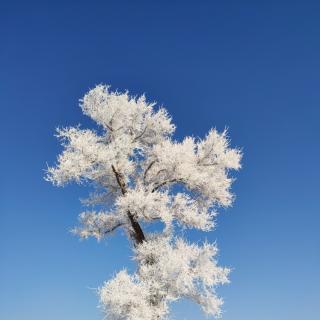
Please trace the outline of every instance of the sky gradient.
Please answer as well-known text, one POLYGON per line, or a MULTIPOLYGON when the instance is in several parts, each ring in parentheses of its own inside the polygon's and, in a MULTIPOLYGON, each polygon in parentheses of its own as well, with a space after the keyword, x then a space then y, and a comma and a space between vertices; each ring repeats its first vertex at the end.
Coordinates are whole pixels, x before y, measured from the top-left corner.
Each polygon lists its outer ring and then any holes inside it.
MULTIPOLYGON (((221 130, 228 126, 232 144, 243 149, 243 168, 237 175, 233 190, 237 197, 232 209, 220 210, 215 231, 204 234, 192 232, 187 235, 191 240, 206 239, 217 242, 220 249, 219 263, 232 268, 231 284, 220 288, 218 292, 225 300, 223 320, 318 320, 320 312, 320 234, 319 230, 320 132, 320 3, 315 1, 52 1, 1 1, 0 6, 0 104, 2 113, 0 131, 1 142, 0 261, 0 318, 6 320, 95 320, 102 319, 94 289, 123 267, 133 268, 129 244, 121 232, 98 244, 94 240, 80 241, 67 231, 77 223, 77 215, 82 209, 78 198, 85 197, 88 190, 73 185, 58 189, 43 180, 46 163, 52 165, 61 149, 53 134, 57 126, 75 125, 92 126, 92 122, 82 114, 77 102, 89 89, 100 83, 110 84, 113 89, 128 90, 133 94, 145 93, 148 99, 166 107, 177 125, 176 138, 181 140, 186 134, 202 138, 211 127, 221 130)), ((182 301, 173 307, 174 320, 206 319, 197 306, 182 301)))

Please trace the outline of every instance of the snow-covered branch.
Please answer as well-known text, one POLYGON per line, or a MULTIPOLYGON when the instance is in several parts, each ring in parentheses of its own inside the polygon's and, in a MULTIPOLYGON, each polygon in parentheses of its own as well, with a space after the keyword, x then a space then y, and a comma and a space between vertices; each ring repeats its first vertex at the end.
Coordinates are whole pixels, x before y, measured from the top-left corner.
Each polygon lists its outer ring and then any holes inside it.
POLYGON ((61 186, 71 182, 93 185, 96 191, 83 203, 92 206, 104 206, 105 211, 87 211, 79 215, 80 225, 72 230, 82 238, 92 236, 100 240, 122 226, 133 241, 134 258, 138 267, 136 272, 130 275, 126 270, 122 270, 112 279, 104 284, 99 291, 101 304, 109 320, 156 320, 165 319, 169 312, 169 303, 181 298, 190 299, 199 304, 208 315, 219 316, 222 300, 215 293, 216 286, 228 282, 228 269, 217 266, 216 258, 217 250, 216 245, 205 243, 201 245, 190 244, 175 236, 176 228, 194 228, 208 232, 214 228, 218 207, 231 205, 234 197, 230 189, 234 179, 231 175, 231 171, 240 169, 241 150, 230 147, 230 143, 226 130, 221 133, 212 128, 203 140, 187 137, 180 141, 175 141, 172 136, 175 128, 167 111, 161 107, 156 110, 156 104, 147 102, 145 96, 134 97, 125 92, 111 92, 109 86, 99 85, 87 93, 81 101, 81 108, 84 114, 92 118, 100 128, 96 131, 74 127, 58 129, 57 135, 63 145, 63 152, 58 156, 56 165, 47 169, 46 179, 56 185, 61 186), (164 226, 163 232, 158 234, 148 233, 143 229, 145 224, 161 221, 164 226))
POLYGON ((121 220, 120 216, 117 216, 112 213, 108 213, 102 212, 96 213, 95 211, 91 212, 87 211, 80 214, 79 217, 80 227, 73 228, 72 232, 80 236, 80 238, 87 238, 91 236, 97 238, 97 240, 100 240, 110 233, 117 229, 118 227, 126 225, 126 221, 123 217, 121 220))
POLYGON ((229 270, 217 266, 215 258, 217 251, 216 246, 206 243, 202 246, 191 245, 179 238, 172 240, 165 238, 154 238, 142 244, 135 249, 135 259, 139 266, 138 272, 130 276, 126 270, 121 271, 111 280, 105 283, 99 291, 101 304, 110 320, 131 319, 142 319, 146 320, 163 319, 168 315, 169 303, 183 297, 200 304, 208 315, 219 316, 222 302, 214 293, 214 287, 220 284, 227 283, 229 270))

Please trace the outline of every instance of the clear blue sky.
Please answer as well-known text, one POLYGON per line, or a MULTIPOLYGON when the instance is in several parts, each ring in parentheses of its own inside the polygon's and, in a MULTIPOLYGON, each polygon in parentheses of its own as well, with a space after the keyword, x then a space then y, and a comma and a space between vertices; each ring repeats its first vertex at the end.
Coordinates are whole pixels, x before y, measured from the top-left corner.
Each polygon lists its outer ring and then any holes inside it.
MULTIPOLYGON (((213 125, 222 130, 225 126, 229 127, 233 145, 242 147, 244 152, 243 169, 238 175, 234 188, 237 198, 233 208, 219 214, 217 230, 205 235, 220 246, 220 264, 232 267, 231 284, 218 290, 225 299, 224 320, 318 320, 320 312, 320 237, 319 172, 320 154, 319 142, 320 98, 320 1, 121 1, 1 1, 0 6, 0 57, 1 155, 0 318, 4 320, 97 320, 102 318, 97 307, 97 298, 93 290, 112 274, 129 263, 130 250, 127 240, 119 234, 99 244, 92 240, 80 242, 67 231, 74 226, 81 207, 78 199, 87 193, 77 186, 56 189, 42 179, 46 162, 53 164, 60 148, 53 134, 58 125, 90 124, 78 108, 78 101, 88 89, 99 83, 107 83, 118 89, 128 89, 135 94, 146 93, 148 98, 166 106, 177 125, 177 139, 187 135, 203 136, 213 125)), ((206 319, 193 304, 180 303, 174 309, 175 320, 206 319)), ((190 239, 204 236, 193 232, 190 239)))

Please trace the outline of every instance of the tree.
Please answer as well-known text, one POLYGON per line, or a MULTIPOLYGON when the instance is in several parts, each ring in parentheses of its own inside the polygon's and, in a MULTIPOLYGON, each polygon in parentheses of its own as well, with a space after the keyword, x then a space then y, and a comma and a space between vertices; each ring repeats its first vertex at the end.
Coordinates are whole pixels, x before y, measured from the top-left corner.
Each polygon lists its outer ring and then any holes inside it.
POLYGON ((133 97, 127 93, 111 92, 108 86, 100 85, 86 93, 80 104, 83 113, 92 118, 98 125, 97 131, 75 127, 57 129, 57 136, 61 139, 64 150, 58 157, 56 167, 48 167, 46 179, 56 185, 61 186, 73 181, 79 184, 89 184, 94 186, 94 191, 84 203, 101 211, 86 211, 80 214, 79 219, 80 224, 72 231, 82 238, 94 237, 100 240, 120 227, 125 230, 131 242, 137 269, 134 274, 129 274, 127 270, 122 270, 112 279, 104 283, 99 290, 100 303, 108 319, 117 320, 147 320, 164 319, 168 316, 170 302, 183 298, 191 299, 200 305, 207 315, 219 316, 222 299, 215 294, 216 286, 228 282, 229 269, 218 266, 216 260, 217 246, 206 242, 200 245, 188 242, 181 237, 177 231, 187 228, 194 228, 204 231, 213 230, 217 207, 229 207, 234 199, 229 189, 233 180, 229 175, 230 169, 240 169, 241 152, 237 149, 230 149, 226 131, 219 133, 213 128, 203 140, 187 137, 181 143, 172 139, 175 128, 165 108, 154 109, 156 103, 147 103, 145 96, 133 97), (160 231, 146 233, 145 226, 150 223, 158 223, 161 227, 160 231))

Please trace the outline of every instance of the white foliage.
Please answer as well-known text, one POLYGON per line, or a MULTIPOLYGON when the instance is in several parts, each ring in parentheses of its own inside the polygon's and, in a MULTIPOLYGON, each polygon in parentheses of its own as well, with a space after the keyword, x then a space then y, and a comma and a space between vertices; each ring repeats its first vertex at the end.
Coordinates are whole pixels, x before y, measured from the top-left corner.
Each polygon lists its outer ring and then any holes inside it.
POLYGON ((135 276, 128 275, 127 270, 122 270, 113 279, 106 283, 104 285, 99 291, 100 295, 100 301, 108 319, 118 320, 129 319, 127 320, 144 319, 156 319, 150 317, 151 309, 148 300, 148 294, 147 290, 142 283, 139 283, 135 276))
POLYGON ((128 92, 122 93, 114 92, 110 92, 108 86, 99 85, 88 93, 84 98, 81 105, 83 112, 112 133, 113 136, 122 136, 127 135, 133 138, 133 142, 139 141, 140 144, 152 144, 156 143, 163 138, 173 133, 175 128, 165 109, 161 109, 154 113, 153 107, 155 103, 148 104, 144 96, 137 98, 128 96, 128 92))
POLYGON ((105 283, 103 287, 99 290, 101 303, 109 319, 117 320, 124 319, 142 319, 149 320, 166 318, 169 310, 169 303, 180 298, 188 298, 201 305, 203 309, 208 315, 219 316, 222 302, 214 293, 214 287, 220 284, 227 283, 229 270, 225 268, 218 267, 215 260, 217 249, 214 245, 206 243, 202 246, 187 243, 181 239, 171 241, 167 238, 156 237, 145 242, 135 249, 135 259, 140 267, 134 275, 129 276, 126 271, 119 272, 115 278, 105 283))
POLYGON ((139 186, 138 188, 134 189, 130 189, 124 196, 117 198, 116 205, 120 212, 123 214, 129 210, 138 220, 142 219, 148 221, 156 220, 157 219, 161 219, 165 222, 170 222, 172 218, 169 214, 169 209, 168 205, 169 201, 169 195, 165 192, 148 192, 139 186))
POLYGON ((80 214, 79 219, 81 226, 73 229, 72 232, 80 236, 80 238, 87 238, 91 236, 95 237, 98 240, 102 239, 105 235, 114 231, 117 227, 126 225, 127 221, 126 216, 122 217, 119 215, 115 215, 111 213, 99 212, 99 213, 87 211, 80 214))
POLYGON ((231 205, 233 198, 230 189, 233 179, 228 172, 240 169, 241 151, 230 147, 226 131, 220 133, 212 128, 203 140, 187 137, 181 142, 175 141, 171 138, 175 128, 166 110, 162 108, 155 111, 155 103, 147 103, 145 96, 132 97, 127 93, 111 92, 108 86, 100 85, 88 92, 81 101, 81 110, 100 126, 100 134, 92 130, 75 127, 59 129, 57 135, 61 140, 64 150, 58 158, 56 166, 48 168, 46 180, 60 186, 72 181, 79 183, 90 183, 96 187, 96 191, 84 202, 89 205, 104 205, 106 209, 99 212, 87 211, 79 215, 80 226, 72 230, 82 238, 93 236, 99 240, 120 227, 125 228, 134 243, 134 258, 138 267, 137 272, 130 276, 125 269, 103 285, 99 292, 101 304, 108 318, 112 320, 131 320, 135 319, 148 320, 165 319, 169 313, 169 303, 180 298, 187 298, 197 302, 208 315, 219 316, 222 300, 215 295, 215 286, 228 282, 229 270, 217 266, 216 259, 217 249, 215 245, 206 243, 201 246, 190 244, 174 236, 175 226, 209 231, 213 228, 217 207, 231 205), (139 223, 150 223, 161 220, 166 226, 161 235, 144 234, 139 223))
POLYGON ((200 202, 200 199, 196 200, 192 199, 189 195, 182 193, 177 193, 172 204, 173 216, 179 221, 181 225, 191 228, 196 228, 204 231, 208 231, 214 228, 214 223, 213 219, 216 215, 216 213, 209 210, 208 208, 208 204, 200 202))

